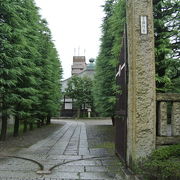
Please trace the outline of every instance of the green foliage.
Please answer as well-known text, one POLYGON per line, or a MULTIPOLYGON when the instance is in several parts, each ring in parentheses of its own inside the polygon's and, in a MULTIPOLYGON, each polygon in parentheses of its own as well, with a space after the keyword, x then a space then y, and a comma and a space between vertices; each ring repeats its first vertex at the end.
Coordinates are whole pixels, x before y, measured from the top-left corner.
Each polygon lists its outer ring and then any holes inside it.
MULTIPOLYGON (((103 21, 102 28, 102 32, 103 34, 101 40, 100 52, 97 58, 96 65, 96 70, 94 84, 94 96, 95 106, 98 113, 102 116, 114 116, 114 106, 116 101, 115 94, 120 92, 116 90, 119 89, 116 85, 115 80, 116 68, 122 43, 122 38, 124 29, 125 19, 125 9, 126 9, 124 0, 106 0, 104 6, 105 17, 103 21)), ((164 92, 180 92, 179 88, 180 82, 180 77, 179 79, 180 71, 179 48, 180 44, 179 27, 180 27, 179 20, 180 15, 179 10, 180 2, 177 0, 167 1, 169 0, 154 0, 154 19, 155 41, 156 75, 156 79, 157 91, 164 92)))
POLYGON ((180 19, 180 14, 179 10, 180 4, 179 0, 155 0, 153 1, 154 5, 154 20, 155 42, 155 49, 156 71, 156 79, 157 91, 164 92, 180 92, 179 90, 180 80, 179 78, 180 74, 180 53, 179 49, 180 45, 180 24, 179 17, 180 19))
MULTIPOLYGON (((72 98, 78 109, 79 111, 82 107, 82 106, 86 104, 86 106, 93 108, 93 104, 92 89, 92 81, 91 79, 87 77, 83 77, 73 76, 68 82, 68 86, 65 90, 66 93, 64 94, 70 98, 72 98)), ((79 113, 78 116, 80 115, 79 113)))
POLYGON ((144 174, 145 177, 151 177, 157 178, 162 180, 166 180, 170 177, 180 177, 180 144, 176 145, 173 145, 165 147, 162 147, 156 150, 147 158, 140 161, 139 164, 140 173, 144 174))
POLYGON ((7 119, 9 115, 14 115, 16 120, 16 131, 18 131, 19 121, 30 123, 38 119, 43 121, 59 112, 59 106, 61 95, 60 91, 61 87, 60 81, 62 72, 62 70, 58 55, 51 38, 51 34, 46 21, 39 16, 38 9, 35 5, 34 0, 22 0, 20 1, 16 0, 12 1, 6 0, 0 0, 0 74, 0 95, 1 105, 0 114, 2 114, 3 123, 2 124, 1 139, 5 139, 7 119))
POLYGON ((115 81, 116 70, 116 66, 118 63, 119 54, 121 46, 121 42, 122 34, 124 30, 125 16, 125 1, 123 0, 116 0, 118 1, 110 0, 106 0, 104 7, 105 16, 102 27, 102 34, 100 52, 97 59, 96 64, 96 70, 94 84, 94 89, 93 91, 96 110, 101 116, 114 116, 114 106, 116 101, 115 94, 116 96, 117 89, 115 81))

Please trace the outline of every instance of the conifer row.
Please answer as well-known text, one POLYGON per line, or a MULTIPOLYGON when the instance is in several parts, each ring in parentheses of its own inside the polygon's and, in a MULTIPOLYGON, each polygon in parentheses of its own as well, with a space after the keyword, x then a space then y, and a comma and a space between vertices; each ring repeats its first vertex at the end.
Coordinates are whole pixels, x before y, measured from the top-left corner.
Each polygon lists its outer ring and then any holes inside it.
POLYGON ((10 116, 13 116, 15 120, 14 127, 14 136, 18 136, 20 124, 24 123, 23 131, 26 132, 28 127, 32 130, 35 123, 39 126, 45 124, 49 124, 51 117, 55 115, 59 111, 59 107, 61 95, 60 91, 61 87, 60 81, 62 73, 62 70, 58 55, 52 40, 51 33, 47 25, 46 20, 42 19, 34 2, 34 0, 0 0, 0 112, 2 123, 0 138, 0 140, 5 140, 7 131, 8 120, 10 116))
MULTIPOLYGON (((116 101, 116 97, 117 87, 115 82, 116 70, 119 57, 123 33, 126 22, 126 0, 106 0, 105 2, 104 9, 105 15, 102 26, 102 33, 100 51, 96 63, 96 70, 94 84, 94 97, 95 105, 97 112, 99 112, 101 116, 114 116, 114 106, 116 101)), ((179 13, 180 1, 178 0, 153 0, 154 10, 153 14, 154 16, 154 26, 155 48, 156 77, 156 86, 158 92, 173 92, 180 93, 180 49, 179 51, 180 43, 180 11, 179 13)))
POLYGON ((113 118, 114 116, 114 107, 116 100, 116 93, 117 89, 115 75, 116 77, 116 67, 119 61, 119 56, 120 52, 123 33, 124 29, 125 19, 125 0, 106 0, 105 3, 106 4, 102 7, 104 8, 105 15, 102 26, 102 33, 100 51, 98 57, 96 61, 96 69, 94 81, 94 90, 93 92, 96 111, 101 115, 99 116, 108 116, 113 118))

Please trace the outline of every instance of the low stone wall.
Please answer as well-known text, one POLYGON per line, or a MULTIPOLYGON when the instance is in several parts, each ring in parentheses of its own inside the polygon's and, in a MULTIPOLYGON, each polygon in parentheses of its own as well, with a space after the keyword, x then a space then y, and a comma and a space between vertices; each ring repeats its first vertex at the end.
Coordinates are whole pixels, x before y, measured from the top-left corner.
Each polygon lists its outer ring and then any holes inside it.
POLYGON ((180 94, 166 93, 158 93, 156 99, 157 97, 157 125, 156 132, 157 136, 156 141, 156 145, 164 145, 180 143, 180 94))

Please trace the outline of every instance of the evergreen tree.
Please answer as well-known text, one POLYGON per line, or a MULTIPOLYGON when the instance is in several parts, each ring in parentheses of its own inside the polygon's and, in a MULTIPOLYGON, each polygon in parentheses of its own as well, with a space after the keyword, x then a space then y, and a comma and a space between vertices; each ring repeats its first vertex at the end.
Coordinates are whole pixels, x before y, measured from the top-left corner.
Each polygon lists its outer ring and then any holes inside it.
POLYGON ((14 136, 17 136, 19 131, 19 124, 23 122, 24 124, 24 131, 26 131, 28 123, 32 127, 34 122, 42 120, 42 113, 46 119, 49 118, 48 122, 53 115, 59 110, 59 106, 61 94, 60 89, 60 82, 62 71, 61 64, 59 60, 58 55, 51 38, 50 32, 45 21, 41 19, 38 13, 38 9, 35 5, 34 0, 16 0, 12 1, 8 0, 0 0, 0 68, 0 94, 1 106, 0 113, 2 117, 1 140, 5 140, 7 128, 7 122, 9 115, 15 115, 14 136))
POLYGON ((104 22, 103 20, 102 30, 103 34, 101 39, 101 43, 100 52, 97 59, 96 64, 96 70, 94 84, 94 94, 95 106, 98 113, 102 116, 109 116, 113 117, 114 115, 114 107, 116 99, 116 97, 115 99, 117 87, 115 82, 116 68, 118 62, 119 54, 121 46, 121 42, 122 34, 124 29, 125 15, 125 4, 124 0, 115 1, 111 0, 107 0, 104 7, 105 15, 104 22))
POLYGON ((38 10, 35 5, 33 1, 34 0, 24 0, 22 1, 18 1, 18 2, 21 6, 21 8, 22 12, 18 14, 20 14, 24 20, 24 24, 21 24, 21 27, 24 31, 22 35, 24 35, 26 39, 26 42, 22 56, 25 61, 23 64, 23 67, 21 67, 23 73, 21 76, 15 89, 18 95, 19 96, 14 105, 15 107, 15 113, 16 111, 15 117, 14 136, 17 136, 18 134, 19 121, 22 121, 24 124, 24 130, 22 131, 26 132, 29 123, 32 124, 35 118, 35 113, 34 106, 35 106, 40 103, 39 102, 39 98, 38 81, 41 75, 41 70, 37 65, 37 61, 42 58, 38 50, 38 44, 40 44, 39 35, 39 23, 40 17, 38 14, 38 10))
POLYGON ((179 78, 180 74, 180 53, 179 49, 180 45, 180 36, 179 32, 180 28, 180 11, 179 13, 180 2, 177 0, 155 0, 153 1, 154 5, 154 19, 155 41, 155 49, 156 71, 156 81, 157 91, 164 92, 172 91, 176 92, 180 92, 178 87, 180 86, 180 82, 179 78))
POLYGON ((41 99, 40 97, 41 101, 39 116, 40 114, 42 116, 40 118, 43 124, 46 119, 47 122, 45 123, 49 124, 50 122, 50 118, 58 113, 59 111, 61 95, 60 91, 61 87, 60 80, 62 77, 62 69, 61 65, 59 61, 58 54, 51 39, 51 34, 47 26, 47 22, 43 19, 41 22, 41 28, 42 26, 41 33, 41 41, 40 50, 42 57, 43 63, 41 66, 42 70, 41 71, 43 75, 42 74, 42 79, 40 83, 41 99))
POLYGON ((65 90, 66 93, 64 94, 70 98, 72 98, 77 108, 77 116, 79 119, 80 115, 80 111, 84 105, 89 106, 92 108, 93 106, 92 88, 92 80, 90 78, 86 77, 82 77, 82 78, 77 76, 73 76, 68 82, 68 86, 65 90))
POLYGON ((10 0, 6 0, 4 1, 0 1, 0 68, 0 86, 1 110, 0 112, 2 116, 2 124, 0 140, 5 140, 6 136, 7 126, 7 121, 10 114, 13 114, 13 103, 18 97, 18 95, 14 90, 17 85, 17 81, 18 81, 22 73, 22 71, 21 67, 25 60, 21 57, 24 43, 24 38, 22 35, 23 30, 21 28, 19 24, 23 21, 18 15, 18 11, 21 7, 14 1, 15 2, 8 1, 10 0))

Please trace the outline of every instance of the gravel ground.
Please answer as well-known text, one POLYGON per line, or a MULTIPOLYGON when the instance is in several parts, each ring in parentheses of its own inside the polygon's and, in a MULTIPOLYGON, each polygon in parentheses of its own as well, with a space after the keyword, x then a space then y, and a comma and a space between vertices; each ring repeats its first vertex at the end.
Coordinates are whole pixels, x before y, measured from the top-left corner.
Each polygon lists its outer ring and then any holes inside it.
POLYGON ((114 144, 114 135, 115 137, 114 127, 111 125, 86 125, 87 131, 87 135, 88 139, 89 147, 92 148, 99 146, 101 145, 99 144, 107 144, 109 143, 114 144))
POLYGON ((6 154, 11 155, 19 150, 23 148, 26 148, 34 144, 39 141, 44 139, 50 135, 60 127, 64 124, 52 124, 50 125, 35 129, 32 131, 28 131, 28 132, 23 134, 16 138, 11 136, 7 137, 6 141, 2 142, 1 140, 0 142, 0 154, 6 154))

